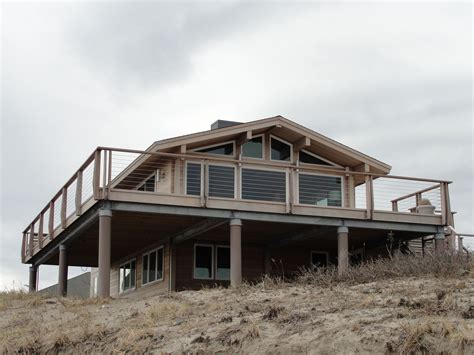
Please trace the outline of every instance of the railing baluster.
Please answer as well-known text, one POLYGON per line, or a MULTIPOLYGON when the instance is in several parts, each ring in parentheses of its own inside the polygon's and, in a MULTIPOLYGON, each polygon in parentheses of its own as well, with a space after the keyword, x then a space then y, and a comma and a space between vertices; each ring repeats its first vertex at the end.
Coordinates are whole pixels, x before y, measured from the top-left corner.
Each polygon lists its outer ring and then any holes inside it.
POLYGON ((80 170, 77 173, 76 185, 75 206, 76 211, 76 215, 79 216, 82 214, 82 194, 83 176, 83 172, 84 171, 80 170))
POLYGON ((371 176, 367 176, 365 177, 366 189, 366 203, 367 215, 367 219, 372 219, 373 217, 374 204, 373 183, 373 177, 371 176))
POLYGON ((41 213, 39 218, 38 235, 38 243, 39 249, 42 249, 43 245, 43 238, 44 236, 43 231, 44 215, 45 214, 41 213))
POLYGON ((102 198, 105 199, 107 198, 106 192, 106 188, 107 182, 106 184, 107 178, 107 152, 109 151, 105 150, 103 152, 103 161, 102 180, 102 198))
POLYGON ((100 170, 101 156, 101 152, 98 148, 95 153, 94 161, 93 182, 93 193, 94 199, 99 200, 100 198, 100 191, 99 187, 100 183, 100 170))
POLYGON ((62 195, 61 210, 61 226, 64 230, 66 227, 67 207, 67 188, 65 187, 63 187, 61 195, 62 195))
POLYGON ((23 233, 21 249, 22 262, 24 262, 26 258, 26 241, 27 235, 26 237, 26 232, 23 233))
POLYGON ((55 204, 54 200, 51 200, 49 206, 49 217, 48 232, 50 241, 53 240, 54 236, 54 212, 55 204))
POLYGON ((34 252, 34 224, 33 222, 30 226, 29 246, 29 253, 30 257, 33 256, 34 252))

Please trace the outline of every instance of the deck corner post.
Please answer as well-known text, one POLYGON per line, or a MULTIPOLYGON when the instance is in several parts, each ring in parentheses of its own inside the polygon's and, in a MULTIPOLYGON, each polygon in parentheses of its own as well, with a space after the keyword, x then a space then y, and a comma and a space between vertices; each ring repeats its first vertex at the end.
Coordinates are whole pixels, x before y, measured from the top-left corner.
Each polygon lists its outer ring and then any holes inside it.
POLYGON ((98 297, 106 298, 110 296, 110 273, 111 251, 111 233, 112 211, 109 209, 105 208, 99 210, 99 239, 98 272, 98 297))
POLYGON ((438 253, 444 252, 446 249, 446 238, 445 234, 441 232, 442 233, 436 233, 435 236, 435 251, 438 253))
POLYGON ((37 291, 37 275, 38 267, 33 265, 29 267, 29 293, 32 293, 37 291))
POLYGON ((338 275, 342 275, 348 271, 349 265, 348 241, 349 231, 348 227, 342 226, 337 228, 338 248, 338 275))
POLYGON ((242 221, 239 219, 230 219, 230 254, 231 268, 230 272, 231 274, 230 281, 231 287, 236 287, 240 286, 242 279, 242 263, 241 256, 242 258, 241 247, 241 237, 242 221))
POLYGON ((61 297, 66 297, 67 295, 67 281, 68 275, 67 252, 67 248, 65 244, 60 244, 59 247, 59 261, 58 284, 58 296, 61 297))

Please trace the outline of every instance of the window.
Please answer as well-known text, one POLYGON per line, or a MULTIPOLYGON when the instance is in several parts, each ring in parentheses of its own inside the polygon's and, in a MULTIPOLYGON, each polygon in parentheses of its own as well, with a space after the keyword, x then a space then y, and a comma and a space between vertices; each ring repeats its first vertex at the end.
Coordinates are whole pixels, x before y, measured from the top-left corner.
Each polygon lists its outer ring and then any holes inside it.
POLYGON ((328 162, 324 160, 323 160, 315 155, 308 152, 304 152, 303 150, 299 152, 299 158, 300 162, 304 163, 313 164, 323 165, 330 166, 334 166, 328 162))
POLYGON ((191 195, 195 195, 199 196, 201 193, 201 164, 193 163, 187 163, 186 178, 186 194, 191 195))
POLYGON ((222 155, 234 155, 234 144, 235 143, 231 142, 230 143, 222 144, 198 149, 194 150, 195 152, 211 154, 222 155))
POLYGON ((324 267, 328 266, 328 255, 326 252, 322 252, 312 251, 311 254, 311 265, 313 268, 324 267))
POLYGON ((226 246, 216 246, 216 279, 221 280, 230 280, 230 247, 226 246))
POLYGON ((120 266, 119 275, 119 291, 122 292, 126 291, 130 289, 134 289, 136 285, 136 261, 132 260, 120 266))
POLYGON ((263 136, 259 136, 254 138, 247 142, 242 145, 242 156, 244 157, 262 159, 263 157, 263 136))
POLYGON ((213 279, 214 277, 213 268, 214 270, 214 266, 213 245, 206 245, 196 244, 194 251, 194 279, 213 279))
POLYGON ((235 171, 234 167, 214 165, 209 165, 209 196, 215 197, 234 198, 235 196, 235 171))
POLYGON ((282 172, 266 170, 262 170, 243 168, 242 171, 242 199, 257 200, 281 202, 286 202, 286 173, 282 172))
POLYGON ((144 183, 139 186, 137 190, 142 191, 154 192, 155 190, 155 173, 153 173, 152 176, 147 179, 144 183))
POLYGON ((327 206, 342 207, 342 181, 341 177, 318 175, 305 174, 299 173, 299 203, 321 206, 327 206))
POLYGON ((280 140, 274 137, 271 137, 271 160, 287 161, 291 161, 292 155, 292 147, 291 145, 280 140))
POLYGON ((163 280, 164 256, 163 258, 164 249, 165 248, 161 247, 148 253, 143 256, 142 277, 142 284, 146 284, 151 282, 163 280))

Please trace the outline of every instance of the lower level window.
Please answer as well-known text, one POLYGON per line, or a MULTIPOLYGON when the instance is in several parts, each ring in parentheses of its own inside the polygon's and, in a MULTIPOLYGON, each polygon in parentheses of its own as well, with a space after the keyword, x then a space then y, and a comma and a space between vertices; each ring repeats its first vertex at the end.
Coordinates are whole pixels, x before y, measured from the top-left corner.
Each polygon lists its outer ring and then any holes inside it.
POLYGON ((230 280, 230 247, 226 246, 216 246, 216 279, 221 280, 230 280))
POLYGON ((136 285, 136 262, 137 261, 133 260, 123 264, 120 266, 119 277, 119 292, 123 292, 130 289, 134 289, 136 285))
POLYGON ((213 245, 203 245, 197 244, 199 245, 195 245, 194 266, 194 279, 213 279, 214 275, 213 271, 214 267, 214 260, 213 245))
POLYGON ((328 264, 328 257, 327 253, 323 252, 317 252, 313 251, 312 253, 311 251, 311 263, 313 268, 322 267, 326 267, 328 264))
POLYGON ((164 262, 163 251, 163 247, 160 248, 148 253, 143 256, 142 271, 142 283, 145 284, 159 280, 163 280, 163 268, 164 262))

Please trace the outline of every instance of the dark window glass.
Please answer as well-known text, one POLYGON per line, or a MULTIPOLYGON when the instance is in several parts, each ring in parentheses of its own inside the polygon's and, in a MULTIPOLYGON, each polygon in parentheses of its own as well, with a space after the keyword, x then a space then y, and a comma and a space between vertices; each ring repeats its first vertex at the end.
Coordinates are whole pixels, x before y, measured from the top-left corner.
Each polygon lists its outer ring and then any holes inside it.
POLYGON ((134 261, 131 262, 130 273, 130 288, 134 288, 136 284, 136 262, 134 261))
POLYGON ((148 282, 148 255, 146 255, 143 257, 142 278, 142 283, 145 284, 148 282))
POLYGON ((342 207, 342 200, 341 177, 323 176, 304 174, 299 173, 299 202, 302 204, 308 204, 320 206, 329 206, 342 207))
POLYGON ((163 278, 163 253, 164 249, 162 248, 161 248, 157 250, 157 275, 156 279, 158 280, 163 278))
POLYGON ((216 274, 216 278, 220 280, 230 280, 230 248, 228 247, 218 247, 216 248, 217 252, 217 261, 216 274))
POLYGON ((155 190, 155 175, 153 175, 143 183, 138 189, 139 191, 143 191, 154 192, 155 190))
POLYGON ((256 137, 242 145, 242 156, 246 157, 255 158, 263 158, 263 142, 262 137, 256 137))
POLYGON ((189 195, 198 195, 198 197, 201 193, 201 164, 189 163, 188 162, 187 167, 186 193, 189 195))
POLYGON ((156 251, 149 254, 149 273, 148 282, 151 282, 156 280, 156 251))
POLYGON ((135 268, 136 264, 135 260, 125 264, 121 266, 120 267, 119 274, 119 278, 120 292, 126 291, 126 290, 130 289, 135 288, 136 280, 136 272, 135 268))
POLYGON ((332 165, 326 162, 312 155, 306 153, 302 151, 300 151, 299 154, 299 158, 300 162, 312 164, 325 165, 330 166, 332 165))
POLYGON ((269 171, 265 170, 247 169, 243 168, 242 171, 242 199, 282 202, 286 202, 286 174, 283 172, 269 171))
POLYGON ((326 267, 327 265, 327 255, 324 253, 312 252, 311 255, 311 262, 313 267, 326 267))
POLYGON ((291 146, 276 139, 272 138, 271 139, 271 159, 273 160, 290 161, 291 155, 291 146))
POLYGON ((233 155, 233 143, 229 143, 223 145, 200 149, 195 152, 222 155, 233 155))
POLYGON ((232 167, 209 165, 209 196, 216 197, 234 198, 235 179, 234 174, 234 168, 232 167))
POLYGON ((208 279, 212 278, 212 274, 213 262, 212 254, 213 246, 195 246, 195 262, 194 277, 197 279, 208 279))

